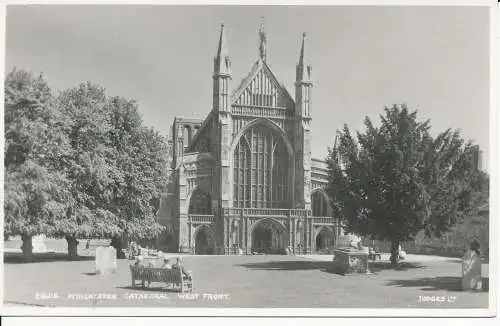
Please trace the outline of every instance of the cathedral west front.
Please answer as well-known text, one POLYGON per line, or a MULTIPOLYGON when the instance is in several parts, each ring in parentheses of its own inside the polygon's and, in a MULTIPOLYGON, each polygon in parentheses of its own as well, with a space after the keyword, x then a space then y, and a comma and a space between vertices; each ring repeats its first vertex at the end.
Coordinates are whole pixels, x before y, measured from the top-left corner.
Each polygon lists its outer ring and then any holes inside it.
POLYGON ((173 123, 169 140, 170 156, 170 180, 158 214, 159 223, 166 226, 166 231, 158 238, 158 245, 169 251, 202 254, 226 254, 283 253, 286 247, 294 253, 316 253, 333 247, 341 231, 338 221, 332 215, 326 190, 328 171, 326 162, 311 157, 311 123, 313 116, 312 94, 313 82, 312 68, 307 59, 306 34, 302 35, 296 68, 295 95, 291 95, 271 69, 267 60, 267 36, 262 26, 259 32, 259 55, 246 78, 239 84, 234 84, 231 69, 232 62, 229 47, 225 39, 226 28, 222 24, 213 69, 213 101, 211 109, 204 120, 176 117, 173 123))

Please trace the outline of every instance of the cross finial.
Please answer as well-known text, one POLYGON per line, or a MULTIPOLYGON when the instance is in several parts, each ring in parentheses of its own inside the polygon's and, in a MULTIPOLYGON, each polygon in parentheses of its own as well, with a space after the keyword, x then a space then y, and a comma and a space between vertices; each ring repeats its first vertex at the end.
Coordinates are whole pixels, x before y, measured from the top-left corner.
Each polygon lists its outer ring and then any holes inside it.
POLYGON ((259 51, 261 59, 265 62, 267 58, 267 38, 264 29, 264 18, 262 15, 261 20, 261 24, 259 30, 260 43, 259 47, 259 51))

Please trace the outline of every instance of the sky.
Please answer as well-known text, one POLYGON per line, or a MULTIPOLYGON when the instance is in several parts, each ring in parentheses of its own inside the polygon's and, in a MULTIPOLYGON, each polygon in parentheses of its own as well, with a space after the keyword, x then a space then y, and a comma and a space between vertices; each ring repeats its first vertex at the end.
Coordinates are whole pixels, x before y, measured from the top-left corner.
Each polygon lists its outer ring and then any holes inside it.
POLYGON ((292 95, 294 94, 295 66, 298 60, 302 33, 307 32, 306 52, 313 70, 312 116, 313 157, 324 159, 337 131, 345 124, 355 130, 362 128, 366 115, 377 124, 384 107, 405 102, 410 109, 417 109, 421 120, 430 119, 434 134, 449 128, 460 129, 464 137, 480 145, 484 153, 482 167, 488 171, 490 93, 489 74, 490 36, 489 7, 355 6, 235 6, 97 6, 8 6, 6 25, 6 73, 16 67, 32 71, 36 75, 43 73, 53 90, 62 90, 89 81, 105 87, 108 94, 137 100, 145 124, 152 126, 166 136, 175 116, 205 118, 211 109, 213 61, 217 48, 221 23, 225 24, 227 46, 232 63, 232 90, 247 75, 258 56, 258 29, 263 15, 268 42, 268 64, 292 95))

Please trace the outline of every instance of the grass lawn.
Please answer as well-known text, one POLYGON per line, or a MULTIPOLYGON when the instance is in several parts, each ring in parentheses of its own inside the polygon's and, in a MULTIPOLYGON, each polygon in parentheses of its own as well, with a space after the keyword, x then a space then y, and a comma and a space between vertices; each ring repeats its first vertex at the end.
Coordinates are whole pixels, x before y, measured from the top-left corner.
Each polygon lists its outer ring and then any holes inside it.
POLYGON ((182 307, 309 308, 488 308, 488 292, 469 293, 460 291, 460 260, 450 259, 412 261, 404 262, 398 270, 390 269, 387 262, 371 263, 372 274, 343 276, 329 272, 330 261, 290 256, 185 256, 184 263, 194 276, 194 293, 199 296, 183 297, 177 293, 163 289, 161 284, 153 284, 151 289, 130 288, 131 283, 128 260, 118 260, 117 274, 104 276, 94 275, 94 262, 92 256, 79 261, 43 260, 27 264, 6 261, 4 265, 5 285, 4 299, 7 303, 52 306, 121 306, 182 307), (106 300, 71 299, 67 296, 90 293, 110 295, 106 300), (448 302, 419 302, 419 296, 428 298, 443 297, 448 302))

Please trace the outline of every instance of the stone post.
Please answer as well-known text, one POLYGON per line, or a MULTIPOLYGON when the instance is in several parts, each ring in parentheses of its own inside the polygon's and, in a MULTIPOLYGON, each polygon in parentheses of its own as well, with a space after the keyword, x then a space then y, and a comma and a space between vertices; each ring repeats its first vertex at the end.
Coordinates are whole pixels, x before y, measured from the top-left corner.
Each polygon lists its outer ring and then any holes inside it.
POLYGON ((179 194, 179 251, 181 253, 189 253, 189 238, 188 215, 188 205, 189 207, 188 198, 188 194, 187 181, 184 172, 184 167, 181 163, 178 170, 179 172, 178 176, 179 194))
POLYGON ((252 244, 251 240, 252 234, 252 226, 248 216, 245 216, 246 228, 246 253, 250 255, 251 253, 252 255, 251 248, 252 244))

